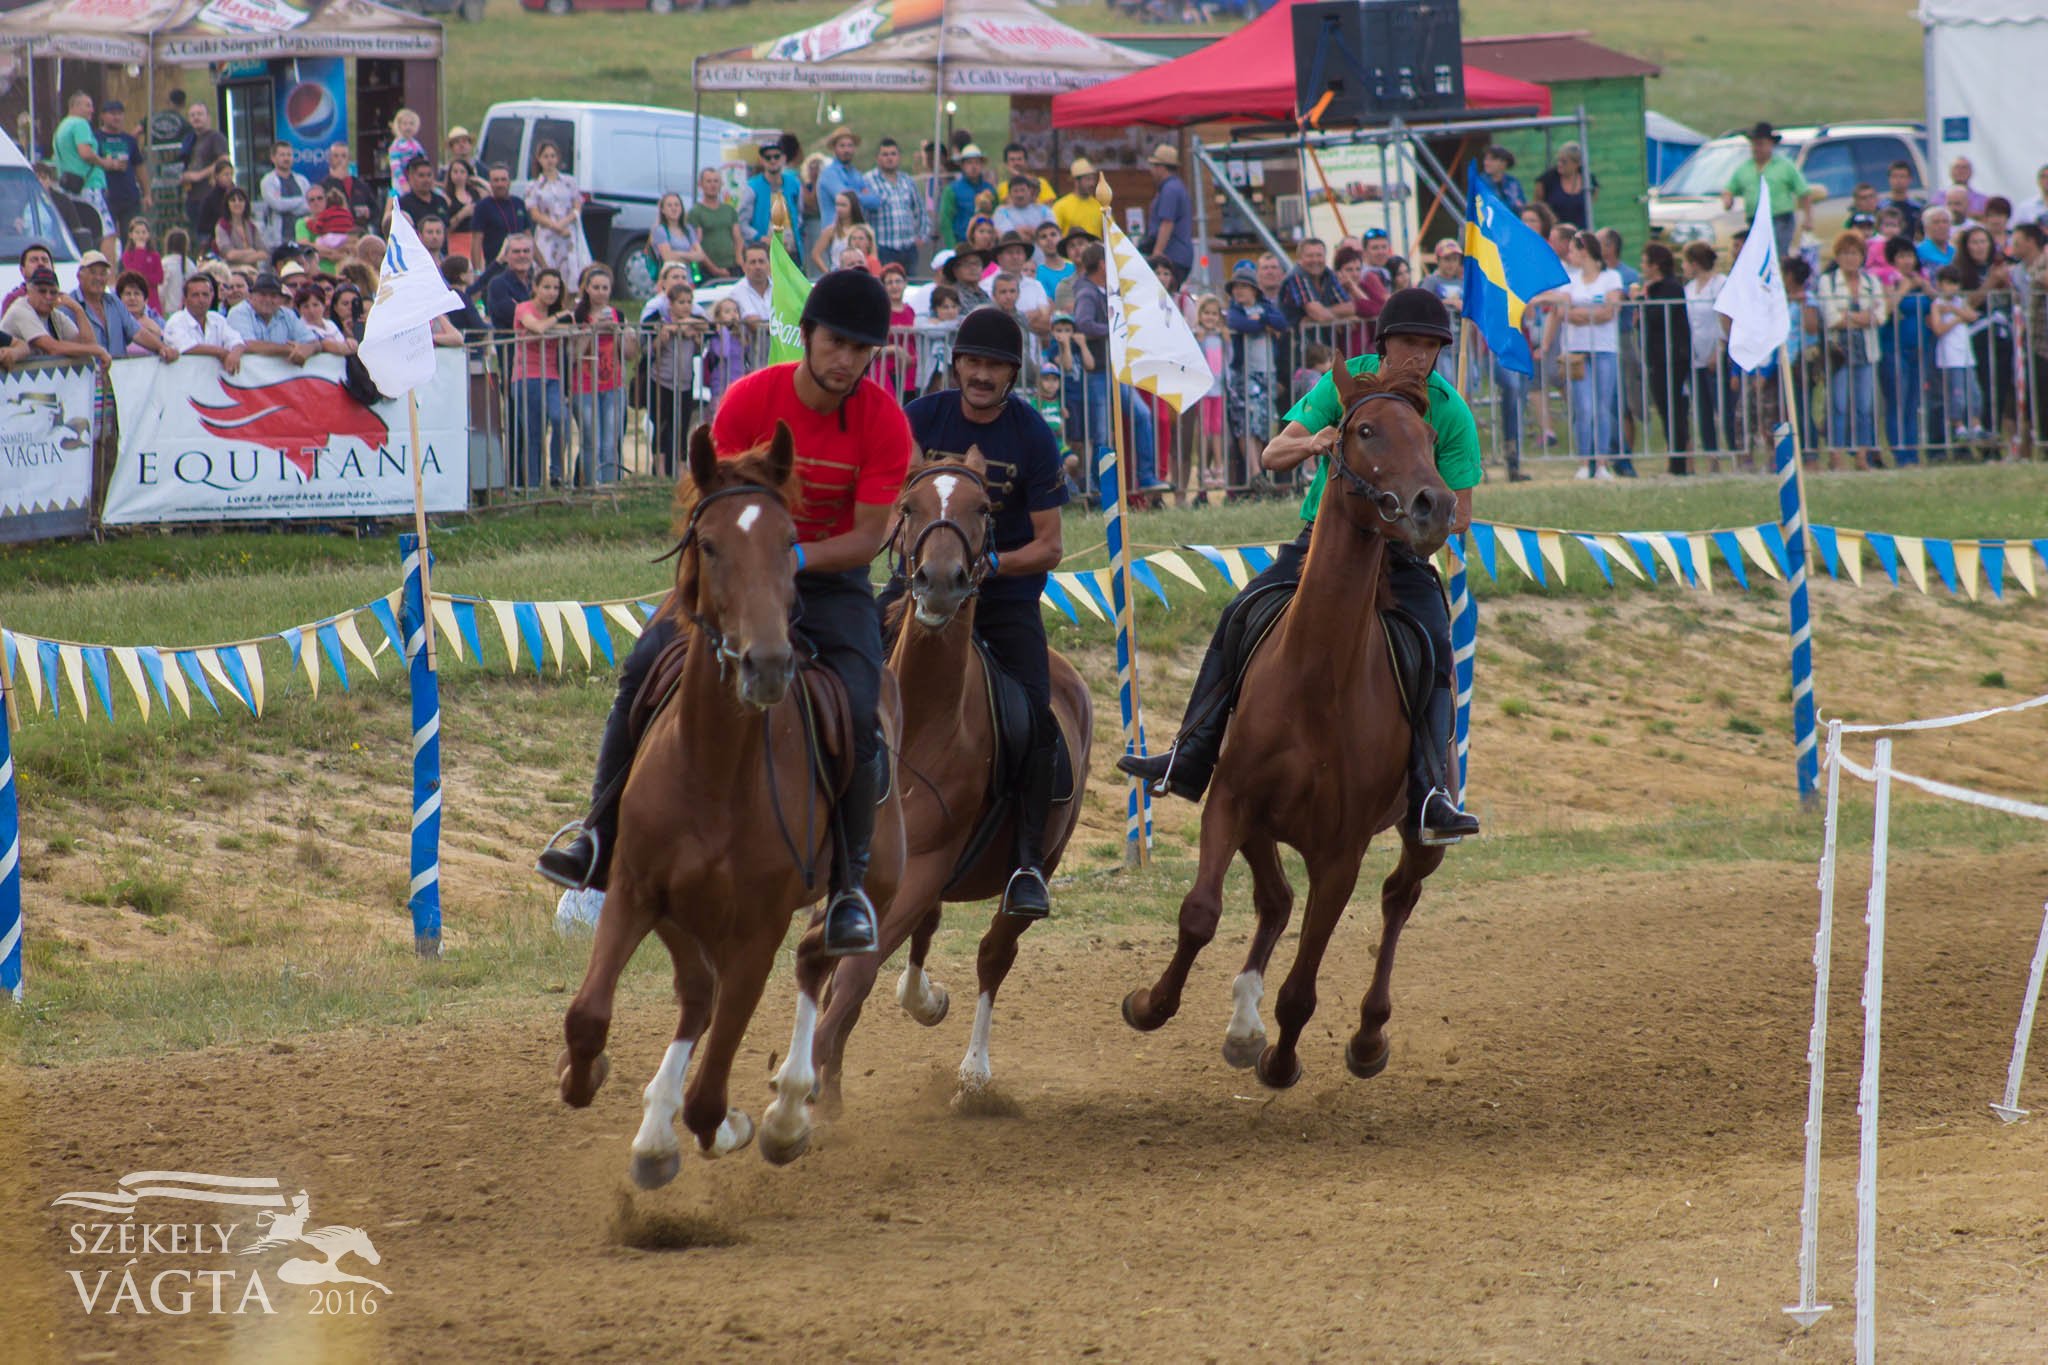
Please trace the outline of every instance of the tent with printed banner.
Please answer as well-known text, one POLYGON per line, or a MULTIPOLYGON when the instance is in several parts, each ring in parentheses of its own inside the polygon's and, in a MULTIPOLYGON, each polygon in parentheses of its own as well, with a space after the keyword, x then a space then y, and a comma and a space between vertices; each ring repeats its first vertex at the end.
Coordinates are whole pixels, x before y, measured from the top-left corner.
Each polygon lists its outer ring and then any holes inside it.
POLYGON ((0 47, 25 48, 34 56, 109 62, 187 66, 230 60, 314 57, 435 59, 443 55, 442 25, 437 20, 365 0, 129 0, 40 0, 0 16, 0 47))
MULTIPOLYGON (((1229 119, 1290 120, 1295 116, 1296 88, 1291 4, 1276 4, 1258 19, 1214 43, 1152 69, 1058 95, 1053 100, 1053 121, 1056 128, 1117 126, 1140 123, 1176 126, 1229 119)), ((1551 111, 1551 97, 1543 86, 1503 76, 1467 64, 1464 73, 1467 105, 1476 110, 1532 106, 1545 115, 1551 111)))
POLYGON ((997 95, 1046 94, 1080 89, 1160 63, 1162 58, 1128 49, 1064 25, 1026 0, 867 0, 817 25, 755 45, 697 57, 693 65, 693 83, 698 92, 795 90, 997 95))

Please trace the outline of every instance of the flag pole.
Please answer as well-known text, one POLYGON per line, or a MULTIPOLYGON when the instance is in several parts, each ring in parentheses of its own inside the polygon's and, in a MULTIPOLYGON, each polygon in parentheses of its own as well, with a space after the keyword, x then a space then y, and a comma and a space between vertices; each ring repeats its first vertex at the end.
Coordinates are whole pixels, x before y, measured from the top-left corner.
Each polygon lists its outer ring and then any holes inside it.
POLYGON ((1780 527, 1788 564, 1788 625, 1790 638, 1795 765, 1799 797, 1803 805, 1811 805, 1817 799, 1819 778, 1817 720, 1812 644, 1813 622, 1809 589, 1809 566, 1818 549, 1811 536, 1789 349, 1782 339, 1777 350, 1782 411, 1775 442, 1780 508, 1780 527))
MULTIPOLYGON (((1129 507, 1124 477, 1121 375, 1114 362, 1114 337, 1110 337, 1103 361, 1108 366, 1109 450, 1098 464, 1098 488, 1109 483, 1114 495, 1105 497, 1107 546, 1111 559, 1111 595, 1114 608, 1119 697, 1126 753, 1141 756, 1145 751, 1135 615, 1130 588, 1130 554, 1124 519, 1129 507)), ((1133 776, 1127 801, 1126 864, 1142 868, 1149 864, 1150 794, 1143 780, 1133 776)), ((1096 197, 1104 212, 1104 251, 1114 253, 1116 228, 1110 213, 1112 193, 1106 179, 1097 181, 1096 197)))

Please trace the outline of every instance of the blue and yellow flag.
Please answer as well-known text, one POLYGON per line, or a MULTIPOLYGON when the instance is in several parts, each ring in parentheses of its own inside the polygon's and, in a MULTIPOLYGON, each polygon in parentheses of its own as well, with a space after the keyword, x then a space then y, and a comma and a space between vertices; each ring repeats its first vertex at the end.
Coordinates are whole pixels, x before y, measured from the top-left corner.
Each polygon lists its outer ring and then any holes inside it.
POLYGON ((1463 244, 1464 257, 1463 316, 1477 326, 1486 343, 1507 369, 1526 375, 1534 374, 1533 358, 1520 329, 1525 306, 1539 294, 1568 284, 1568 271, 1547 242, 1521 222, 1518 215, 1481 179, 1476 164, 1468 167, 1468 211, 1463 244))

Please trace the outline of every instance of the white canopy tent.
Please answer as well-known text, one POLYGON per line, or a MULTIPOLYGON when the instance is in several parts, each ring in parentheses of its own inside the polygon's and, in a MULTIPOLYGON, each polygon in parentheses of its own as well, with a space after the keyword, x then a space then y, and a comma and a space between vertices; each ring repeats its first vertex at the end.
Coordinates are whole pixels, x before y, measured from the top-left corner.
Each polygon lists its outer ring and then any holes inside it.
POLYGON ((1975 168, 1974 185, 1987 193, 2007 195, 2016 205, 2035 194, 2036 171, 2048 158, 2048 145, 2041 140, 2038 80, 2048 65, 2048 0, 1922 0, 1917 14, 1924 31, 1926 121, 1932 190, 1946 184, 1946 167, 1956 156, 1968 156, 1975 168))

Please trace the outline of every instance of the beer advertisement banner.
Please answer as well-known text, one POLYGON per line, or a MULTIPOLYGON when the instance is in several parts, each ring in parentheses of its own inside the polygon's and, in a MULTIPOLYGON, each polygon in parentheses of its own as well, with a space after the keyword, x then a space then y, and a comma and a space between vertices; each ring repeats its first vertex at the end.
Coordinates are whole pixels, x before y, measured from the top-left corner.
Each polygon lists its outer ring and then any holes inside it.
MULTIPOLYGON (((101 518, 106 524, 402 515, 412 510, 411 450, 404 401, 384 401, 366 407, 347 391, 341 357, 320 354, 302 367, 277 357, 245 357, 233 376, 210 358, 185 357, 172 364, 145 358, 117 360, 112 367, 121 447, 101 518)), ((429 511, 460 511, 467 503, 468 390, 462 351, 439 350, 435 378, 417 391, 425 503, 429 511)))
POLYGON ((0 544, 83 532, 90 528, 93 475, 94 377, 90 363, 32 364, 0 375, 0 544))

